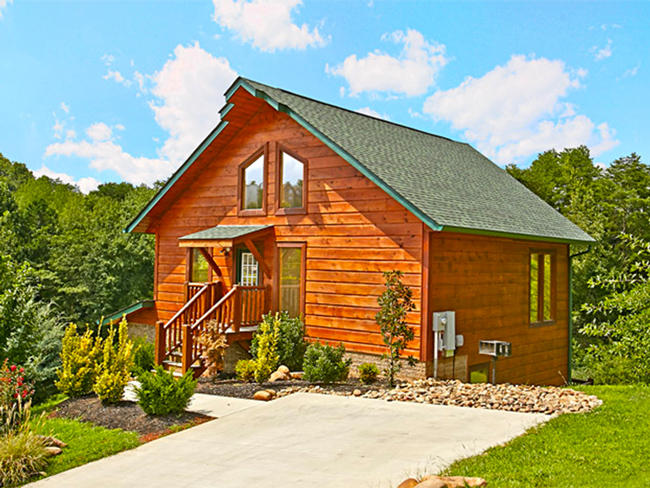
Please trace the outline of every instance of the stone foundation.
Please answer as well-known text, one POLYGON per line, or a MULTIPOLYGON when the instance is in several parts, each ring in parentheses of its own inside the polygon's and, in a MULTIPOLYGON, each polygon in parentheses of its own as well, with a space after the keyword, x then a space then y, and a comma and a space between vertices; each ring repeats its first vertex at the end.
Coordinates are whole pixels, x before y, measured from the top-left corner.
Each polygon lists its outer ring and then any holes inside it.
MULTIPOLYGON (((381 356, 375 355, 352 352, 347 352, 345 356, 353 360, 350 369, 350 377, 358 377, 358 367, 364 363, 372 363, 377 365, 382 373, 386 363, 382 360, 381 356)), ((409 380, 422 379, 426 378, 426 363, 418 362, 415 366, 411 366, 405 361, 403 361, 402 368, 397 375, 397 378, 403 380, 409 380)))
POLYGON ((129 322, 127 328, 128 326, 128 335, 131 340, 133 340, 138 337, 144 337, 148 342, 153 343, 155 342, 155 328, 153 325, 133 323, 129 322))
POLYGON ((236 363, 240 360, 251 359, 251 356, 246 348, 239 342, 234 342, 227 348, 225 352, 224 363, 224 372, 227 374, 235 374, 235 367, 236 363))

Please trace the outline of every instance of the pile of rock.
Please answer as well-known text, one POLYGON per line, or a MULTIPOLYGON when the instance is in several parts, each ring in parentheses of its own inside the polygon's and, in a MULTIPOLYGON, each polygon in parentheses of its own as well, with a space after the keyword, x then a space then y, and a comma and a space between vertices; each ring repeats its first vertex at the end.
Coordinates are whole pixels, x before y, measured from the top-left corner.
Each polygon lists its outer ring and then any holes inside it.
MULTIPOLYGON (((287 366, 282 365, 274 372, 273 372, 269 378, 269 382, 280 382, 289 381, 293 379, 302 379, 302 372, 297 372, 291 373, 287 366)), ((269 401, 276 398, 277 394, 276 390, 270 389, 263 390, 259 390, 255 392, 253 398, 262 401, 269 401)))
POLYGON ((424 476, 420 481, 413 478, 410 478, 403 481, 397 488, 445 488, 486 487, 487 483, 483 478, 465 477, 456 476, 450 477, 431 475, 424 476))
POLYGON ((39 435, 37 436, 46 447, 45 448, 46 452, 49 456, 53 456, 61 454, 63 448, 67 447, 67 444, 52 436, 48 436, 39 435))
MULTIPOLYGON (((448 405, 522 412, 552 414, 588 412, 602 403, 597 397, 567 388, 501 384, 497 385, 485 384, 469 384, 454 380, 441 381, 430 378, 401 384, 393 389, 383 389, 371 390, 359 396, 390 401, 405 401, 441 405, 448 405)), ((351 396, 358 392, 334 392, 319 386, 310 386, 306 387, 290 387, 278 392, 278 397, 298 392, 317 393, 351 396)))
POLYGON ((269 379, 270 382, 283 381, 288 381, 293 378, 291 372, 287 366, 282 365, 273 373, 272 373, 269 379))

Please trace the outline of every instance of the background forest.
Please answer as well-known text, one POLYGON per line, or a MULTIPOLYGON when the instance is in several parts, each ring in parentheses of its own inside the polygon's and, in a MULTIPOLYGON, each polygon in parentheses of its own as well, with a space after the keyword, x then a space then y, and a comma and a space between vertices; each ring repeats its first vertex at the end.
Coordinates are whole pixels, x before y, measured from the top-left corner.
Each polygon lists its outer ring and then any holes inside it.
MULTIPOLYGON (((27 365, 31 377, 36 378, 42 396, 47 395, 57 364, 63 325, 69 322, 96 324, 101 317, 152 295, 153 281, 154 245, 152 236, 122 233, 123 229, 155 193, 156 188, 120 183, 106 183, 84 196, 76 187, 43 176, 37 179, 24 164, 9 161, 0 154, 0 358, 27 365)), ((647 281, 650 264, 650 168, 635 154, 616 160, 606 167, 594 164, 586 146, 559 152, 551 151, 541 154, 526 170, 510 165, 506 170, 547 202, 598 240, 588 252, 574 259, 574 362, 576 377, 592 377, 602 383, 650 381, 650 286, 647 281)), ((587 246, 571 246, 574 254, 587 250, 587 246)))

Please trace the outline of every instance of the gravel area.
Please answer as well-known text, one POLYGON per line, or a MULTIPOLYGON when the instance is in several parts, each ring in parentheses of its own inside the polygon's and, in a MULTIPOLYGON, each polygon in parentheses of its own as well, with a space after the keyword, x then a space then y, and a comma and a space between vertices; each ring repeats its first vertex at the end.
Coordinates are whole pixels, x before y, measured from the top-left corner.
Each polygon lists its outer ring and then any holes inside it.
POLYGON ((603 403, 597 397, 567 388, 501 384, 497 385, 485 384, 467 384, 456 380, 440 381, 432 379, 426 379, 401 384, 392 389, 381 388, 362 391, 360 386, 358 391, 335 391, 318 385, 304 386, 291 386, 282 390, 277 393, 277 398, 299 392, 340 395, 348 396, 352 395, 389 401, 400 401, 492 409, 532 413, 554 414, 587 412, 603 403))
POLYGON ((74 419, 92 423, 110 429, 119 429, 136 432, 150 440, 156 437, 170 432, 170 428, 177 426, 187 427, 199 424, 212 419, 212 417, 192 412, 184 412, 180 414, 172 414, 164 416, 148 416, 135 402, 121 401, 115 404, 105 405, 94 394, 80 398, 68 399, 59 404, 51 416, 56 417, 74 419))

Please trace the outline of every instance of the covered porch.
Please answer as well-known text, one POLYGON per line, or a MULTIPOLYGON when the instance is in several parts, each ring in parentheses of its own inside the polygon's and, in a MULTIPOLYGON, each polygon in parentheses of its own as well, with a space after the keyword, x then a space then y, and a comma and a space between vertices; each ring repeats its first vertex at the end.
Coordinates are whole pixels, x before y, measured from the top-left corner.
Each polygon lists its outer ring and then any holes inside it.
POLYGON ((155 353, 156 363, 182 373, 192 369, 197 377, 204 369, 202 344, 197 340, 211 326, 216 325, 221 333, 225 334, 228 343, 250 341, 264 314, 273 309, 272 296, 272 271, 269 253, 274 243, 273 227, 262 225, 221 225, 178 238, 179 247, 187 249, 186 280, 184 286, 185 303, 169 321, 157 321, 156 326, 155 353))

